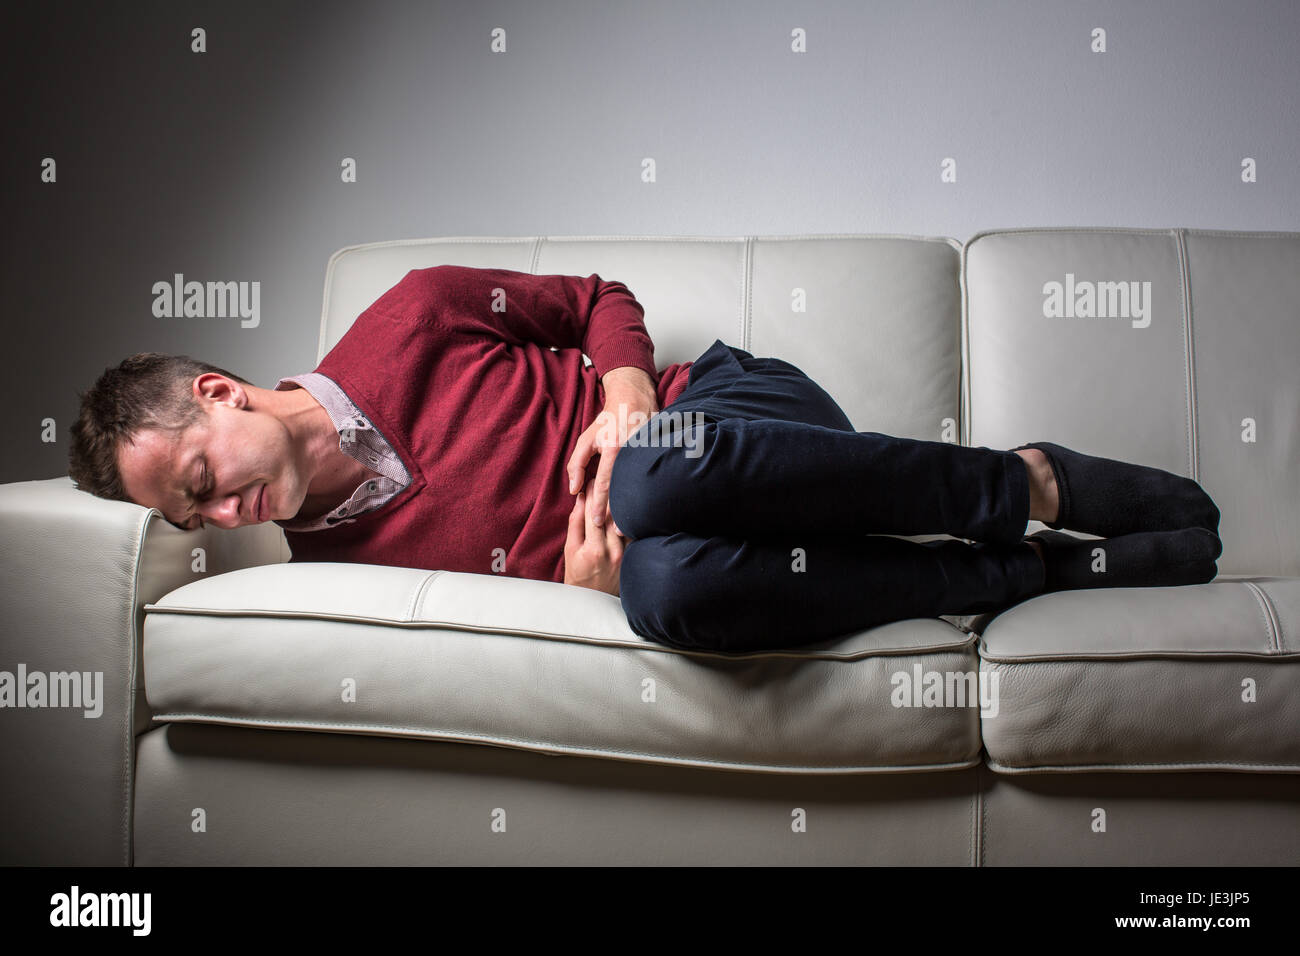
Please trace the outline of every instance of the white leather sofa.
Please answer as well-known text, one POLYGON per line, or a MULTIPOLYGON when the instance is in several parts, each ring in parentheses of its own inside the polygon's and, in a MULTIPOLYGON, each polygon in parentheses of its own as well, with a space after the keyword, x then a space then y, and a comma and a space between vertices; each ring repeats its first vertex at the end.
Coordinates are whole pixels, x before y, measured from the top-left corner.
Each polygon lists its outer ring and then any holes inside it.
POLYGON ((0 709, 0 864, 106 865, 523 863, 1032 864, 1295 864, 1300 851, 1300 235, 1189 230, 1047 229, 983 232, 967 242, 902 236, 455 238, 379 243, 340 250, 327 269, 319 354, 323 355, 361 311, 410 269, 445 263, 619 279, 643 302, 659 365, 693 358, 715 339, 796 363, 836 396, 859 429, 1003 449, 1040 439, 1197 478, 1222 509, 1220 577, 1204 586, 1074 591, 1039 596, 992 615, 907 620, 782 653, 699 654, 652 644, 630 631, 616 597, 563 585, 492 576, 349 564, 292 564, 277 526, 181 533, 150 509, 91 498, 62 477, 0 486, 0 591, 5 603, 0 672, 100 674, 100 708, 12 706, 0 709), (997 708, 893 706, 896 673, 980 673, 997 691, 997 708), (1050 282, 1077 296, 1095 284, 1107 315, 1051 314, 1050 282))

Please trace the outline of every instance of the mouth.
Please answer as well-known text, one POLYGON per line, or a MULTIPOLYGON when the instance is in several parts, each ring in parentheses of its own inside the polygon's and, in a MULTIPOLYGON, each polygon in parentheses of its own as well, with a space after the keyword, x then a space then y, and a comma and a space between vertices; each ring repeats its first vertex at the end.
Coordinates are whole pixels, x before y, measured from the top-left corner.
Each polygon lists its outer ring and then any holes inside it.
POLYGON ((263 485, 257 501, 255 513, 256 520, 260 522, 266 520, 266 484, 263 485))

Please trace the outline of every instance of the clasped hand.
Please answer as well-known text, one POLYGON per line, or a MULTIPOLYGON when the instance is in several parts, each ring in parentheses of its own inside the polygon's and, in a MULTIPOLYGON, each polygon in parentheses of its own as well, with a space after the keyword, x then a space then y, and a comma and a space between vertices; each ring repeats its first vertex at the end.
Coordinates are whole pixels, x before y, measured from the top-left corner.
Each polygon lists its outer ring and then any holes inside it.
POLYGON ((619 576, 625 540, 609 512, 609 490, 613 464, 619 450, 628 437, 659 410, 653 381, 645 371, 634 367, 623 367, 609 371, 602 379, 606 398, 603 410, 579 438, 567 466, 570 493, 577 496, 569 518, 567 538, 564 551, 565 566, 564 583, 619 595, 619 576), (597 454, 599 459, 595 476, 584 487, 583 480, 589 460, 597 454))

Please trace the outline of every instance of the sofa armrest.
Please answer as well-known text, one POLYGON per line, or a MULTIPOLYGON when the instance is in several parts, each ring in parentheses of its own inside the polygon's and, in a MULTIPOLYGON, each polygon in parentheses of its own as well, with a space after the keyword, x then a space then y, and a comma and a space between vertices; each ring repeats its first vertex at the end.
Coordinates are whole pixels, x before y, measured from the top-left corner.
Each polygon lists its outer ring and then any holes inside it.
POLYGON ((286 561, 289 553, 279 526, 269 523, 228 531, 207 528, 189 532, 176 529, 155 509, 101 499, 80 490, 66 477, 0 485, 0 586, 5 618, 0 634, 0 765, 6 768, 0 788, 0 865, 127 865, 130 861, 134 737, 152 724, 141 677, 141 629, 144 605, 200 578, 241 568, 286 561))

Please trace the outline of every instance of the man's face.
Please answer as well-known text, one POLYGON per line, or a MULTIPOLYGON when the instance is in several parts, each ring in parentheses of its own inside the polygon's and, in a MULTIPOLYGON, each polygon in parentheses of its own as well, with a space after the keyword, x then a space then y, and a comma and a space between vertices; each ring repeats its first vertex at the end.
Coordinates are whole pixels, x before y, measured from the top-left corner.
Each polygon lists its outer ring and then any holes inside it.
POLYGON ((198 422, 181 432, 147 429, 137 434, 133 443, 121 446, 117 458, 126 492, 133 502, 158 509, 173 523, 189 530, 209 523, 226 529, 268 520, 292 518, 301 507, 308 487, 288 430, 276 415, 249 407, 249 394, 241 384, 210 372, 196 379, 195 388, 203 411, 198 422))

